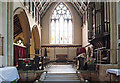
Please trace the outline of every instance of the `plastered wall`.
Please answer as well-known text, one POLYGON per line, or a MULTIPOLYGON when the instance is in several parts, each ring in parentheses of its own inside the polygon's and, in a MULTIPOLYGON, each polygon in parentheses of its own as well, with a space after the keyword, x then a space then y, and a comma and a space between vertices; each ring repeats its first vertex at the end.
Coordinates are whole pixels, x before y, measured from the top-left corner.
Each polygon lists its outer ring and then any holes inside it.
MULTIPOLYGON (((0 17, 2 17, 2 2, 0 0, 0 17)), ((0 18, 0 26, 1 24, 0 29, 0 34, 2 34, 2 18, 0 18)))
POLYGON ((4 37, 3 41, 4 43, 3 48, 3 52, 4 56, 0 56, 0 66, 6 66, 7 64, 7 33, 6 35, 7 31, 7 4, 4 2, 0 2, 0 33, 2 37, 4 37), (3 9, 4 9, 4 10, 3 11, 3 9))
MULTIPOLYGON (((2 3, 0 0, 0 17, 2 17, 2 3)), ((0 26, 1 24, 0 29, 0 37, 2 33, 2 18, 0 20, 0 26)), ((0 54, 0 66, 2 66, 2 56, 0 54)))

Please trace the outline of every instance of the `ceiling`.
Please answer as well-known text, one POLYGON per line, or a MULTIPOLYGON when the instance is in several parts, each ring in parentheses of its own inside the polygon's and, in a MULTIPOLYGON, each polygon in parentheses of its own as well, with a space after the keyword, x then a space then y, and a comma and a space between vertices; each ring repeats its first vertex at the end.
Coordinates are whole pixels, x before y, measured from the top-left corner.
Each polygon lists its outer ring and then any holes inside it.
POLYGON ((81 17, 82 17, 85 12, 86 11, 87 11, 88 6, 88 2, 71 2, 72 5, 81 17))
POLYGON ((39 1, 35 2, 34 3, 38 10, 40 14, 41 18, 42 18, 49 8, 52 4, 52 2, 37 2, 39 1))
MULTIPOLYGON (((84 2, 84 0, 79 1, 81 2, 70 2, 70 1, 68 2, 72 4, 72 5, 75 9, 81 18, 85 12, 86 11, 88 6, 88 2, 84 2)), ((36 3, 34 0, 34 3, 38 10, 40 14, 41 18, 43 18, 43 17, 47 11, 54 2, 47 2, 43 1, 45 2, 40 2, 36 1, 36 3)), ((62 3, 62 0, 61 1, 62 3)))
MULTIPOLYGON (((45 14, 48 10, 50 7, 54 2, 47 2, 43 1, 45 2, 41 2, 35 1, 37 2, 33 1, 35 6, 36 6, 40 14, 41 18, 43 18, 45 14)), ((82 1, 80 2, 69 2, 75 9, 80 17, 82 17, 86 10, 87 10, 88 4, 87 2, 82 1)), ((22 32, 22 28, 18 17, 16 14, 14 17, 14 38, 22 32)), ((61 0, 61 1, 62 1, 63 0, 61 0)))

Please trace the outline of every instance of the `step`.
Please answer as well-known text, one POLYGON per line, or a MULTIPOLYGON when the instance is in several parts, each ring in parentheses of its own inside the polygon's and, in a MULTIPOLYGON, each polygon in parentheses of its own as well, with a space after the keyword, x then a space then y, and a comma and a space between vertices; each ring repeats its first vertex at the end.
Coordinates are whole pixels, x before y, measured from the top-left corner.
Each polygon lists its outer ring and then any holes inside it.
POLYGON ((73 76, 77 76, 77 74, 47 74, 47 76, 71 76, 69 77, 73 76))
POLYGON ((81 83, 81 81, 79 80, 53 80, 55 81, 51 80, 45 80, 41 82, 44 83, 81 83))
POLYGON ((68 76, 64 75, 48 75, 45 77, 51 77, 49 78, 58 77, 79 77, 76 75, 77 76, 72 76, 66 75, 68 76))
POLYGON ((58 81, 60 80, 56 81, 55 81, 45 80, 47 81, 42 81, 42 83, 85 83, 78 80, 68 81, 70 80, 58 81))
POLYGON ((56 74, 52 73, 48 73, 43 81, 79 81, 79 79, 77 75, 78 74, 73 73, 69 74, 68 72, 68 74, 64 73, 66 74, 62 73, 64 74, 59 73, 58 75, 58 73, 56 74))
POLYGON ((49 73, 49 72, 46 74, 51 75, 57 75, 55 74, 64 75, 62 74, 69 75, 76 75, 76 73, 49 73))
POLYGON ((41 79, 42 83, 81 83, 81 82, 78 77, 76 73, 76 70, 74 68, 73 69, 71 65, 52 65, 51 67, 46 70, 49 72, 45 73, 47 74, 41 75, 45 78, 41 79))
POLYGON ((46 82, 44 81, 49 82, 55 82, 53 81, 57 82, 56 81, 64 82, 68 81, 66 82, 80 82, 80 80, 58 80, 54 79, 56 80, 45 80, 41 82, 46 82))
POLYGON ((74 78, 72 77, 70 78, 66 77, 68 78, 64 77, 62 78, 60 77, 56 78, 52 78, 48 77, 50 78, 45 78, 45 80, 79 80, 78 78, 74 78))

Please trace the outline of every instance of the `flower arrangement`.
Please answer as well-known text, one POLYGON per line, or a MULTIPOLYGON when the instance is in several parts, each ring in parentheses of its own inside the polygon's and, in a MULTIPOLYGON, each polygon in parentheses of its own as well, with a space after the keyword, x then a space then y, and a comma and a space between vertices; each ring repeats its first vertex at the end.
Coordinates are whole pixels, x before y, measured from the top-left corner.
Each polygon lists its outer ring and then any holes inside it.
POLYGON ((86 59, 87 67, 88 65, 88 70, 95 70, 96 68, 95 59, 91 57, 90 57, 86 59))
POLYGON ((86 59, 87 64, 94 64, 95 60, 94 58, 90 57, 86 59))
POLYGON ((28 59, 24 59, 23 61, 23 65, 24 63, 26 67, 27 66, 30 64, 30 60, 28 59))

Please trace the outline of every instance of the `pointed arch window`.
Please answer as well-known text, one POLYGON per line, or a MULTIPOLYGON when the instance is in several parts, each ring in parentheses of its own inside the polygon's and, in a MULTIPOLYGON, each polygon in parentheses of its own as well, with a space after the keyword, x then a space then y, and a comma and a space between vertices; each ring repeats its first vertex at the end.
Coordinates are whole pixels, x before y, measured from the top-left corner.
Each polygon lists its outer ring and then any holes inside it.
POLYGON ((72 44, 72 33, 73 35, 72 30, 72 18, 71 14, 69 10, 65 5, 65 4, 61 2, 62 3, 59 3, 53 12, 51 18, 51 26, 50 30, 51 34, 50 39, 50 44, 72 44))

